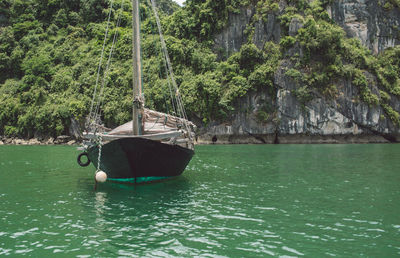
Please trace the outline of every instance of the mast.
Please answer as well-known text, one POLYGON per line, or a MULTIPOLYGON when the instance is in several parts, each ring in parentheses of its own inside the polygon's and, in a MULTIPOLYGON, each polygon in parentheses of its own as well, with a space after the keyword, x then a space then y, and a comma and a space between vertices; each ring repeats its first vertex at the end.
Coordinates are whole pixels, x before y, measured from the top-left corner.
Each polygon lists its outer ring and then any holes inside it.
POLYGON ((133 135, 142 135, 142 113, 143 109, 142 86, 142 79, 141 62, 140 39, 140 29, 139 4, 139 0, 132 0, 132 26, 133 30, 132 37, 133 64, 133 95, 134 99, 133 106, 133 135))

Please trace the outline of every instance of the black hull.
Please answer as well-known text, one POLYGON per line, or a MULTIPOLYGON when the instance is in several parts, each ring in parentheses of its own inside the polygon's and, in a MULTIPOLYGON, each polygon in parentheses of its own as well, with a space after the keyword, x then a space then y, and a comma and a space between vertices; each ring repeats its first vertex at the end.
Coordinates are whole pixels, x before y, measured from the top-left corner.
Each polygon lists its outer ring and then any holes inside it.
MULTIPOLYGON (((156 141, 140 138, 126 138, 111 141, 102 146, 100 168, 102 171, 106 172, 109 179, 126 179, 147 178, 151 177, 164 178, 172 177, 181 175, 194 154, 194 151, 180 146, 166 144, 156 141)), ((88 149, 89 160, 98 168, 98 156, 99 150, 98 146, 93 146, 88 149)))

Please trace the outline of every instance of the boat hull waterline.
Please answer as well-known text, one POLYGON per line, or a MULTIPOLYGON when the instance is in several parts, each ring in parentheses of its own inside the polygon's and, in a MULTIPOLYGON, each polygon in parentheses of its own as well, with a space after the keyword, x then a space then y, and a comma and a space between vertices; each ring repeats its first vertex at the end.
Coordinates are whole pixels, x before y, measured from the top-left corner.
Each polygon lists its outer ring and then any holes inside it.
POLYGON ((87 150, 89 160, 93 163, 95 167, 105 172, 108 176, 108 180, 117 182, 136 183, 143 183, 157 181, 181 175, 190 161, 194 154, 193 150, 176 145, 165 144, 160 142, 142 138, 125 138, 111 141, 103 145, 101 150, 100 167, 98 165, 98 159, 99 149, 98 145, 92 146, 87 150))

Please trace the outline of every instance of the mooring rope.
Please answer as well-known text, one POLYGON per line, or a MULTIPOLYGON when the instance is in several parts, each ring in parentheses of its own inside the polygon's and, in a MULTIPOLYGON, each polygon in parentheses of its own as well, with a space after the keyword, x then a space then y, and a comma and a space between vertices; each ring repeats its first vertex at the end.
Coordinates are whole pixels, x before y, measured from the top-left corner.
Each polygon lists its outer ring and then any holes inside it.
POLYGON ((100 170, 101 159, 102 151, 102 145, 103 145, 102 141, 102 137, 100 134, 98 137, 98 143, 99 149, 97 163, 97 168, 95 174, 95 183, 94 188, 95 192, 97 188, 97 182, 96 175, 100 170))
POLYGON ((100 171, 101 158, 102 150, 102 145, 103 145, 102 141, 102 137, 103 136, 99 135, 98 140, 99 141, 98 145, 99 147, 98 160, 96 174, 99 170, 100 171))

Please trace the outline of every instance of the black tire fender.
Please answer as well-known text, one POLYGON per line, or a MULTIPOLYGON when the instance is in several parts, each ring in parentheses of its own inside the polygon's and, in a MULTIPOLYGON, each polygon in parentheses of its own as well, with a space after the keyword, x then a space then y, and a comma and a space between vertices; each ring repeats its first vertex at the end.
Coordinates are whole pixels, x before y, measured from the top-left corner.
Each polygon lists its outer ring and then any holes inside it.
POLYGON ((81 153, 78 155, 77 160, 78 164, 82 167, 85 167, 89 165, 90 164, 90 160, 87 153, 86 152, 82 152, 84 153, 81 153), (86 156, 87 160, 84 164, 81 160, 81 159, 83 156, 86 156))

